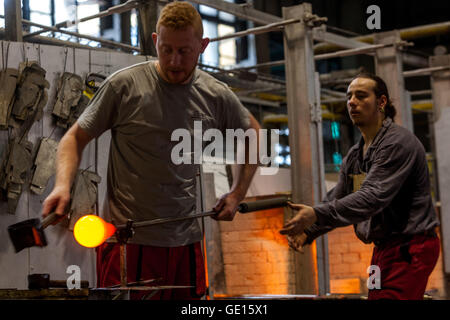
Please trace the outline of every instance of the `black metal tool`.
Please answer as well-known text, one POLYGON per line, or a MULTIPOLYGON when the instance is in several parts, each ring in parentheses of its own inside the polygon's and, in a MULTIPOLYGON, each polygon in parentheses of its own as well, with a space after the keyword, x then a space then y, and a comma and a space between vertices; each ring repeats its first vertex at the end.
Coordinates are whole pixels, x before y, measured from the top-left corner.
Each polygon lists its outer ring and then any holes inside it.
POLYGON ((41 223, 41 220, 36 218, 23 221, 12 225, 8 227, 8 232, 11 240, 14 246, 16 253, 26 248, 32 247, 34 246, 43 247, 47 245, 47 241, 45 236, 44 229, 58 219, 60 216, 55 213, 50 213, 41 223))
MULTIPOLYGON (((28 288, 31 290, 35 290, 53 288, 67 288, 67 281, 63 280, 51 280, 49 274, 31 274, 29 275, 28 276, 28 288)), ((88 288, 89 286, 89 282, 85 280, 81 280, 83 281, 80 281, 80 287, 83 288, 88 288)))

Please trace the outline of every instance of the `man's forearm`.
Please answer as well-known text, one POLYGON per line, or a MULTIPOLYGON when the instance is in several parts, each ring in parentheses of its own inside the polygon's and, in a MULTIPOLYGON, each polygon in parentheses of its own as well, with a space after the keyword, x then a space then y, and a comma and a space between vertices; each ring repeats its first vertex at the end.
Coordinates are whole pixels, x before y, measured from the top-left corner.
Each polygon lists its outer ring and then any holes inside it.
POLYGON ((56 173, 55 188, 63 188, 69 191, 75 178, 76 173, 80 163, 83 149, 76 140, 75 136, 71 135, 65 135, 61 140, 57 150, 56 167, 56 173))
POLYGON ((258 165, 256 164, 242 164, 244 165, 239 165, 239 166, 236 178, 233 180, 233 184, 230 192, 235 193, 239 196, 242 200, 245 196, 249 187, 253 177, 257 169, 258 165))
POLYGON ((255 130, 256 144, 256 163, 252 163, 253 156, 250 155, 250 143, 247 139, 245 142, 245 164, 238 165, 237 175, 233 182, 231 189, 231 193, 236 193, 242 200, 245 196, 254 175, 258 167, 259 159, 259 131, 261 128, 259 124, 254 117, 250 114, 250 130, 255 130))

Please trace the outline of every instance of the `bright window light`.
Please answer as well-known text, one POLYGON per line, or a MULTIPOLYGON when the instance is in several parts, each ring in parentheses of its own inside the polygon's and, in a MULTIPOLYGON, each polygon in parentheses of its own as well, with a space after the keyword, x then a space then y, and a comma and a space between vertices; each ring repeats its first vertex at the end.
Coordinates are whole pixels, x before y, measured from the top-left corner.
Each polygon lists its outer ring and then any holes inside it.
MULTIPOLYGON (((98 18, 83 22, 78 25, 78 33, 83 34, 89 35, 98 36, 100 32, 100 19, 98 18)), ((78 6, 78 19, 79 19, 99 13, 99 4, 84 4, 78 6)))

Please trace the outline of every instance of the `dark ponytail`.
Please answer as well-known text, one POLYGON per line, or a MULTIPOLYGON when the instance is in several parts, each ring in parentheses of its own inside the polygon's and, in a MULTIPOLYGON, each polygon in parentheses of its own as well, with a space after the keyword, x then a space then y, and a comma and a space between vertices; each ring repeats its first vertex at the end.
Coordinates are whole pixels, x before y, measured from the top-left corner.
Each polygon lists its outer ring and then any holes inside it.
POLYGON ((393 121, 397 112, 394 106, 391 101, 387 87, 387 86, 383 79, 376 75, 375 74, 363 72, 354 77, 354 79, 359 78, 365 78, 373 80, 376 84, 374 88, 374 92, 376 97, 379 98, 383 95, 385 95, 387 99, 387 102, 384 108, 384 112, 386 117, 390 117, 393 121))

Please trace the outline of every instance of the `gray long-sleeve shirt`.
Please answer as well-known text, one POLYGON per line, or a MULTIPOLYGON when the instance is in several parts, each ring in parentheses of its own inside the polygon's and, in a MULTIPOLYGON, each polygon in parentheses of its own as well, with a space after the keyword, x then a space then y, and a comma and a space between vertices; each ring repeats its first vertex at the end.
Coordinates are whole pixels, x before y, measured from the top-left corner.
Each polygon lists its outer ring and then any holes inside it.
POLYGON ((314 207, 318 221, 304 232, 308 235, 307 243, 311 243, 315 238, 335 228, 353 224, 357 237, 364 242, 385 241, 392 237, 400 235, 412 235, 428 231, 439 224, 431 198, 428 168, 424 148, 416 136, 406 129, 393 123, 391 119, 387 118, 378 132, 372 144, 363 157, 363 150, 364 142, 363 138, 351 148, 344 160, 337 185, 327 195, 327 202, 314 207))

